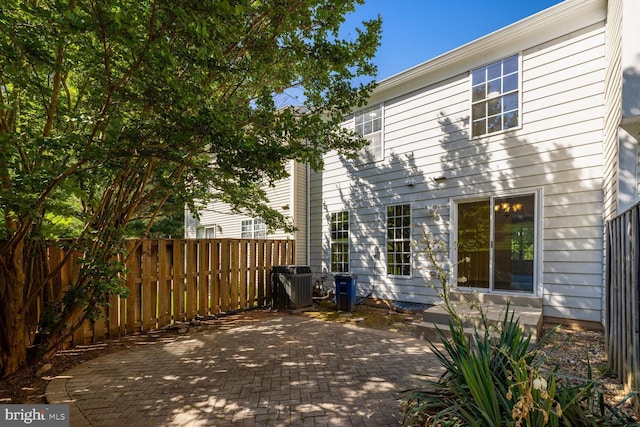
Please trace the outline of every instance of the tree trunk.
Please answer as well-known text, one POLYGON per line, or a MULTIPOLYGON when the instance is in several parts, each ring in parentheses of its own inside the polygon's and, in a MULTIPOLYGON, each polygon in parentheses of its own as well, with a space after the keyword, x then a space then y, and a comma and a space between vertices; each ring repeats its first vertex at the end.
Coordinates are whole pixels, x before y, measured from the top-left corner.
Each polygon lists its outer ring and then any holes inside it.
POLYGON ((20 241, 8 248, 3 248, 0 252, 0 377, 4 377, 25 366, 27 362, 27 348, 30 344, 24 307, 26 280, 24 265, 24 241, 20 241))

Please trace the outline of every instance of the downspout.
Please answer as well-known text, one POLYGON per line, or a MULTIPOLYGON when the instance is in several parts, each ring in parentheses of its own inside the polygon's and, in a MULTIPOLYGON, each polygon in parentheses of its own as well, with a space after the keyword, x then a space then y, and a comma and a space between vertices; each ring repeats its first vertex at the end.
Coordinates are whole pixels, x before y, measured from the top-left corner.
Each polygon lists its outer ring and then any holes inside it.
MULTIPOLYGON (((290 174, 289 213, 293 222, 294 227, 298 228, 298 224, 297 199, 297 194, 296 189, 298 177, 297 168, 298 164, 293 158, 290 162, 290 166, 291 170, 290 174)), ((289 234, 289 239, 293 240, 296 244, 296 249, 294 255, 294 264, 298 264, 297 247, 297 241, 296 236, 297 230, 289 234)))
POLYGON ((305 191, 306 203, 306 258, 306 265, 311 265, 310 254, 311 232, 310 234, 311 222, 311 206, 310 193, 311 195, 310 186, 311 182, 310 177, 311 171, 310 166, 307 162, 306 167, 306 187, 305 191))

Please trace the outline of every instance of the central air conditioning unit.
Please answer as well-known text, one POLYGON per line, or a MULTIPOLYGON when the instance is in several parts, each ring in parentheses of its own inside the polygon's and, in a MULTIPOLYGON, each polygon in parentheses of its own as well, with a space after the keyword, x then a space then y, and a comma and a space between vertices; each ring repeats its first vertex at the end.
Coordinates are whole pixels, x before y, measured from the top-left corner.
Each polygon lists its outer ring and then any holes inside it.
POLYGON ((309 266, 287 265, 273 266, 271 272, 272 299, 274 308, 289 309, 296 309, 311 306, 313 302, 313 289, 311 268, 309 266))

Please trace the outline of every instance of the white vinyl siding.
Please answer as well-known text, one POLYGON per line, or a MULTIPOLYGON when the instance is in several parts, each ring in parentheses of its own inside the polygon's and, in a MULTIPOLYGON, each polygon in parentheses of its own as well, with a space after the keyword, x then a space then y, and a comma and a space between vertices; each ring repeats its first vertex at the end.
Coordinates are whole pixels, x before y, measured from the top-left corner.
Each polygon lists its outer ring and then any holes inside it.
MULTIPOLYGON (((325 169, 312 179, 312 222, 319 221, 312 232, 311 263, 314 271, 326 271, 327 243, 321 230, 327 230, 330 212, 348 208, 351 222, 351 271, 358 275, 358 286, 375 297, 394 300, 432 302, 435 294, 426 284, 422 271, 426 269, 424 261, 416 258, 413 277, 401 278, 384 275, 386 260, 377 258, 377 248, 384 248, 386 243, 385 206, 412 203, 412 223, 426 226, 438 238, 451 244, 451 200, 468 197, 486 198, 501 194, 540 194, 540 273, 535 287, 537 296, 543 298, 545 316, 600 322, 602 281, 603 129, 605 48, 604 21, 593 21, 582 28, 541 44, 521 46, 521 125, 515 129, 472 139, 469 107, 471 80, 468 72, 460 72, 428 83, 419 89, 388 99, 375 98, 377 102, 384 102, 384 128, 385 160, 374 165, 354 165, 331 151, 325 158, 325 169), (433 179, 443 176, 447 179, 437 182, 433 179)), ((485 61, 467 67, 472 70, 485 61)), ((442 75, 445 71, 435 70, 434 75, 442 75)))
POLYGON ((575 33, 570 37, 547 43, 526 56, 523 68, 528 74, 523 76, 523 93, 528 104, 523 105, 523 124, 549 130, 555 134, 555 140, 548 138, 546 160, 554 163, 546 167, 552 174, 546 179, 544 203, 543 256, 544 315, 553 317, 600 321, 601 314, 602 262, 603 198, 602 194, 603 176, 602 134, 604 105, 604 26, 599 23, 575 33), (576 299, 575 294, 581 292, 584 297, 576 299), (552 81, 557 75, 558 81, 552 81))
POLYGON ((640 200, 640 87, 638 83, 640 72, 640 31, 637 26, 640 19, 640 5, 635 0, 611 0, 607 2, 609 16, 607 20, 607 68, 605 94, 606 102, 605 125, 604 129, 605 135, 605 218, 610 219, 631 207, 640 200))
MULTIPOLYGON (((274 230, 265 236, 270 239, 296 239, 296 264, 307 264, 307 214, 308 210, 307 195, 307 166, 293 162, 289 162, 286 168, 291 177, 276 181, 272 187, 264 186, 269 202, 269 206, 275 209, 292 220, 297 229, 293 234, 284 232, 284 230, 274 230)), ((196 220, 187 210, 185 214, 185 237, 190 238, 196 237, 196 228, 202 226, 216 225, 216 238, 242 238, 242 221, 251 220, 248 216, 231 212, 230 206, 220 202, 213 202, 200 211, 200 221, 196 220)))
POLYGON ((290 215, 297 229, 293 234, 296 244, 296 263, 302 265, 308 265, 308 229, 309 225, 308 220, 308 189, 309 179, 308 181, 309 166, 295 162, 293 165, 291 192, 291 198, 292 204, 289 209, 290 215))
POLYGON ((308 226, 309 232, 309 260, 310 266, 314 275, 318 276, 329 273, 328 260, 330 256, 329 246, 327 242, 327 233, 329 233, 329 222, 328 213, 323 207, 323 178, 323 172, 310 170, 309 199, 309 222, 308 226))

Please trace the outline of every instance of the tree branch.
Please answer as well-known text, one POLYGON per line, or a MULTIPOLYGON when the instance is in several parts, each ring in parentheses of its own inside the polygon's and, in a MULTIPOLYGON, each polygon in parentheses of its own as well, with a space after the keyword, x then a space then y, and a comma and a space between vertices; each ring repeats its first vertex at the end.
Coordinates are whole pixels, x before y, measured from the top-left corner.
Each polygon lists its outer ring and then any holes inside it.
POLYGON ((64 48, 62 44, 58 44, 56 51, 56 56, 51 97, 47 111, 47 119, 43 129, 43 136, 46 137, 50 135, 56 113, 59 96, 62 77, 62 64, 64 53, 64 48))

